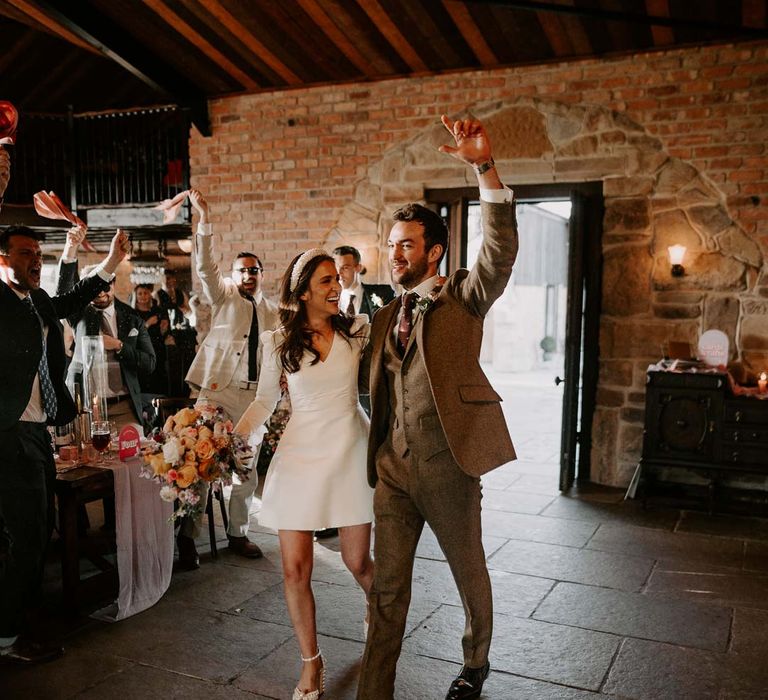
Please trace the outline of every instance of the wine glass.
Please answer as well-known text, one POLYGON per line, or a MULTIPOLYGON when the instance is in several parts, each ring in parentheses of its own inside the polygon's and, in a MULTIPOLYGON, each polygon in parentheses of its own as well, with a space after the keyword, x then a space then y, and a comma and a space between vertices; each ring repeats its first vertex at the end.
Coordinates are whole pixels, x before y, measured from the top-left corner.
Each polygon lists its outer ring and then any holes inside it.
POLYGON ((91 425, 91 442, 93 446, 99 453, 99 459, 96 464, 105 464, 104 455, 109 452, 111 440, 111 425, 109 421, 93 421, 91 425))

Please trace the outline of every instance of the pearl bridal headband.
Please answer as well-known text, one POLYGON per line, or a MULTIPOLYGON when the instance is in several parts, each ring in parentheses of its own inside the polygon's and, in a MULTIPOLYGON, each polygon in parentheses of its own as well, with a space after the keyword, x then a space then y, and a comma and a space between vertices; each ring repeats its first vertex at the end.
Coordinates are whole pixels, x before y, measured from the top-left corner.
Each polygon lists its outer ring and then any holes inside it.
POLYGON ((327 251, 321 248, 314 248, 304 252, 298 259, 295 264, 291 273, 290 286, 290 291, 294 292, 298 285, 299 279, 304 268, 315 257, 328 255, 327 251))

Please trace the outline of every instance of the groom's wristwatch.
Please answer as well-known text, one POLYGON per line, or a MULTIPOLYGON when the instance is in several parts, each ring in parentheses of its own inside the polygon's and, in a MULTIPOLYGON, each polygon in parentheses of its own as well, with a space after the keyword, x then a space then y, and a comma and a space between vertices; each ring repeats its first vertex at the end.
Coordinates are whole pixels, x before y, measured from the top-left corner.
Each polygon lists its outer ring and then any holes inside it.
POLYGON ((477 163, 473 166, 477 175, 481 175, 491 169, 495 167, 495 163, 492 157, 487 160, 481 163, 477 163))

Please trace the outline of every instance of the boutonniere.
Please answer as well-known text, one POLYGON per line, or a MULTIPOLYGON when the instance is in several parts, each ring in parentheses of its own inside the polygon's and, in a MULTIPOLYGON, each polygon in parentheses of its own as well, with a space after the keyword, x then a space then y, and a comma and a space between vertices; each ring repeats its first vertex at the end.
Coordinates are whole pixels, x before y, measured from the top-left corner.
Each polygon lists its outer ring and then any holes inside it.
POLYGON ((371 304, 372 303, 375 307, 379 308, 383 307, 383 302, 382 298, 378 295, 374 293, 370 295, 371 304))
POLYGON ((436 301, 447 279, 448 278, 440 276, 435 287, 426 295, 421 297, 417 300, 416 305, 422 313, 425 313, 436 301))

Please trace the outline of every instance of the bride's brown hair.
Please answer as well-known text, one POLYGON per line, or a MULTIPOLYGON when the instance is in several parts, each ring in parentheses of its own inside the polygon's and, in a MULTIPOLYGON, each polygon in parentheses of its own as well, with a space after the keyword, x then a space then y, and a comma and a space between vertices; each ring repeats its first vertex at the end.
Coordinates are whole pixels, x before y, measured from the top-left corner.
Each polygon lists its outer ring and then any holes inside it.
MULTIPOLYGON (((290 373, 298 372, 305 353, 309 352, 313 357, 311 364, 317 364, 320 360, 320 354, 312 345, 313 332, 307 327, 307 315, 304 303, 300 298, 308 289, 310 280, 318 266, 325 261, 334 262, 333 258, 326 254, 317 255, 306 263, 300 273, 295 288, 291 292, 291 283, 293 270, 301 255, 300 253, 291 261, 282 278, 280 288, 279 317, 284 338, 278 347, 279 358, 284 371, 290 373)), ((331 317, 331 324, 334 331, 338 331, 348 343, 350 338, 357 337, 358 333, 351 330, 354 319, 340 313, 331 317)))

